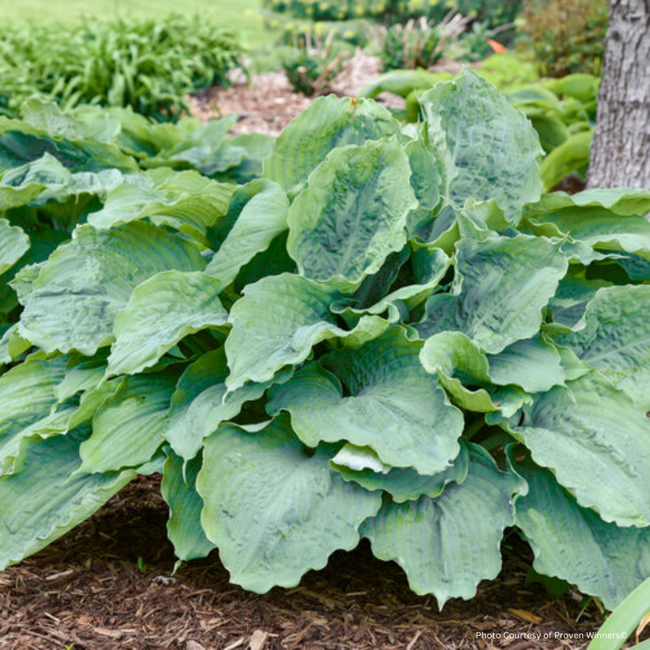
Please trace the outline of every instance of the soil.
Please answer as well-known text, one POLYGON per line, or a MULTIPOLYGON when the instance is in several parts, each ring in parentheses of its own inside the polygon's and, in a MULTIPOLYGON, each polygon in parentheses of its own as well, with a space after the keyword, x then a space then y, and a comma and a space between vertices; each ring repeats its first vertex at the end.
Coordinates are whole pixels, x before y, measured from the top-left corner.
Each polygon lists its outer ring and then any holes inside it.
POLYGON ((245 81, 236 81, 231 88, 213 87, 199 93, 191 99, 190 108, 193 115, 203 120, 207 120, 215 116, 219 117, 235 113, 239 115, 239 119, 229 132, 234 134, 259 132, 276 137, 294 117, 310 106, 314 99, 294 92, 282 72, 271 72, 252 76, 250 84, 245 81))
MULTIPOLYGON (((190 98, 190 108, 193 115, 203 120, 235 113, 239 115, 239 120, 233 127, 230 132, 234 134, 260 132, 276 137, 288 124, 291 120, 311 105, 315 99, 294 92, 283 72, 269 72, 252 76, 250 82, 240 75, 232 77, 232 88, 213 87, 199 93, 190 98)), ((381 73, 381 64, 378 58, 369 56, 360 51, 349 59, 335 80, 331 83, 331 92, 340 96, 356 96, 364 85, 381 73)), ((404 102, 401 98, 387 93, 378 96, 377 101, 387 106, 403 108, 404 102)))
POLYGON ((476 598, 470 601, 451 600, 440 613, 434 598, 413 595, 399 566, 374 559, 365 541, 353 553, 335 552, 325 570, 307 573, 299 587, 290 590, 274 589, 266 595, 251 594, 232 584, 215 551, 209 558, 184 565, 172 578, 173 550, 166 538, 167 509, 158 491, 158 478, 138 478, 86 522, 41 553, 0 574, 0 648, 16 650, 49 649, 96 649, 268 650, 281 649, 366 650, 491 649, 504 648, 511 650, 585 648, 587 644, 578 635, 596 631, 603 617, 593 601, 580 616, 582 596, 572 590, 556 600, 539 584, 526 585, 526 574, 533 558, 528 547, 513 533, 503 542, 504 569, 497 580, 481 583, 476 598), (541 641, 514 637, 526 634, 541 634, 541 641), (555 634, 568 635, 566 639, 554 639, 555 634), (489 642, 489 634, 501 635, 489 642))

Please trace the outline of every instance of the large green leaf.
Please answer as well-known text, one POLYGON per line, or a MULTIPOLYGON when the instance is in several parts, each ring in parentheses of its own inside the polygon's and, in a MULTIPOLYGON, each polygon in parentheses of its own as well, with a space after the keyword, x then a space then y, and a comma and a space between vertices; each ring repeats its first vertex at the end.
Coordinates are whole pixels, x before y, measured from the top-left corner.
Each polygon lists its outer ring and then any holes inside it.
POLYGON ((420 353, 421 364, 427 372, 438 376, 441 383, 457 405, 467 410, 481 412, 489 412, 498 410, 487 389, 491 381, 487 359, 475 343, 461 332, 440 332, 427 339, 420 353))
POLYGON ((569 273, 560 282, 556 292, 549 302, 549 307, 552 314, 553 326, 556 330, 558 324, 565 327, 567 332, 576 327, 584 315, 588 304, 592 300, 599 289, 613 285, 606 280, 593 279, 589 280, 573 272, 570 266, 569 273))
POLYGON ((506 219, 504 213, 494 200, 478 202, 473 199, 468 199, 462 209, 458 210, 455 215, 457 222, 458 232, 461 238, 467 238, 480 240, 484 240, 493 237, 495 233, 505 233, 511 226, 506 219))
POLYGON ((393 135, 399 132, 399 124, 386 109, 372 101, 353 98, 340 99, 331 95, 317 100, 310 107, 293 120, 289 126, 285 128, 276 141, 270 155, 264 162, 264 176, 280 184, 285 190, 289 190, 301 182, 306 181, 311 172, 323 161, 332 149, 352 144, 362 145, 367 141, 393 135))
POLYGON ((595 509, 606 522, 615 522, 621 526, 650 526, 650 419, 634 405, 626 393, 616 389, 599 373, 591 373, 571 382, 567 382, 567 388, 557 387, 546 393, 537 395, 532 406, 526 409, 523 424, 512 428, 513 433, 530 449, 533 459, 538 465, 551 469, 559 482, 573 494, 581 506, 595 509))
POLYGON ((80 472, 96 473, 119 471, 129 467, 134 467, 150 461, 164 440, 162 436, 171 397, 176 384, 177 376, 170 372, 163 374, 128 377, 118 391, 103 402, 92 419, 92 436, 82 443, 79 451, 82 461, 80 472))
POLYGON ((13 226, 5 219, 0 219, 0 276, 8 270, 20 259, 29 248, 30 244, 29 238, 23 230, 17 226, 13 226))
POLYGON ((0 181, 0 212, 28 204, 39 196, 44 190, 49 189, 58 193, 68 185, 72 177, 71 172, 52 156, 47 153, 40 158, 9 170, 2 177, 0 181))
MULTIPOLYGON (((220 162, 220 168, 227 167, 225 171, 215 170, 214 177, 223 181, 230 181, 242 184, 257 179, 262 175, 263 167, 263 162, 271 153, 275 138, 261 133, 240 133, 228 137, 217 153, 222 156, 220 162)), ((212 167, 207 169, 211 171, 212 167)))
POLYGON ((106 231, 99 231, 88 225, 79 227, 70 243, 60 246, 38 270, 38 275, 33 280, 20 321, 19 332, 21 336, 48 352, 77 350, 91 357, 101 347, 113 342, 113 325, 116 315, 127 303, 134 288, 149 277, 166 270, 192 271, 204 269, 205 263, 196 247, 180 237, 140 221, 106 231))
POLYGON ((447 171, 446 175, 452 178, 449 198, 460 208, 469 197, 482 202, 494 198, 510 222, 517 223, 524 204, 538 200, 542 189, 538 160, 543 153, 537 134, 525 116, 510 105, 508 101, 493 85, 467 69, 452 81, 439 83, 419 99, 428 124, 433 144, 442 140, 431 131, 441 131, 456 172, 447 171))
POLYGON ((187 463, 170 451, 163 467, 163 478, 161 486, 161 493, 169 507, 169 519, 167 523, 167 530, 168 536, 174 547, 175 554, 179 561, 186 561, 206 557, 214 547, 213 543, 208 540, 203 531, 200 520, 203 501, 196 490, 196 478, 201 466, 201 456, 187 463))
POLYGON ((202 272, 186 272, 171 270, 156 274, 136 287, 123 310, 119 312, 115 320, 114 331, 115 338, 108 361, 108 373, 113 375, 124 374, 135 374, 153 365, 169 350, 184 337, 207 327, 224 325, 228 319, 228 314, 218 298, 221 286, 218 280, 202 272))
MULTIPOLYGON (((62 244, 70 240, 70 234, 62 230, 56 230, 34 223, 30 223, 26 217, 24 226, 31 229, 29 234, 30 244, 29 248, 3 278, 8 284, 4 286, 0 284, 0 310, 9 313, 18 306, 19 302, 24 302, 31 289, 32 282, 36 279, 41 268, 50 255, 62 244), (33 229, 36 225, 38 230, 33 229)), ((13 214, 25 215, 27 212, 20 211, 13 214)), ((28 214, 38 214, 30 210, 28 214)))
POLYGON ((490 376, 493 382, 498 385, 516 384, 529 393, 545 392, 555 386, 564 384, 565 378, 565 373, 561 363, 561 357, 556 348, 538 335, 532 338, 515 342, 496 355, 487 355, 490 376))
POLYGON ((287 214, 289 207, 289 202, 283 190, 276 183, 262 179, 258 179, 239 189, 233 196, 227 219, 235 219, 230 230, 207 267, 205 272, 218 278, 224 288, 233 282, 241 268, 260 252, 266 250, 277 236, 287 229, 287 214), (233 206, 236 206, 236 215, 233 215, 233 206))
POLYGON ((423 495, 438 497, 449 483, 462 483, 467 477, 469 465, 468 445, 461 444, 460 452, 451 466, 440 472, 430 475, 422 475, 409 468, 394 468, 384 464, 370 448, 359 448, 346 443, 330 462, 330 466, 337 470, 346 481, 354 481, 368 490, 382 490, 390 494, 394 502, 399 503, 417 499, 423 495))
POLYGON ((593 131, 589 130, 573 134, 564 142, 557 147, 546 156, 541 165, 541 178, 544 189, 547 193, 565 177, 574 172, 581 172, 588 166, 593 136, 593 131))
POLYGON ((373 553, 381 560, 395 560, 406 572, 411 589, 418 594, 434 594, 440 607, 451 597, 473 598, 479 581, 496 577, 501 568, 500 544, 504 529, 514 523, 512 496, 525 489, 519 478, 510 473, 500 472, 491 458, 482 448, 472 445, 468 476, 462 483, 448 485, 440 496, 433 499, 427 496, 401 504, 386 503, 375 519, 365 521, 361 533, 370 539, 373 553))
POLYGON ((209 176, 216 172, 225 170, 232 164, 237 164, 241 155, 237 156, 237 162, 223 164, 225 138, 228 131, 237 120, 237 116, 233 114, 220 119, 212 119, 205 123, 201 123, 191 118, 185 120, 183 126, 188 125, 183 131, 177 129, 174 147, 169 145, 159 152, 157 156, 151 159, 145 159, 144 164, 154 166, 161 164, 169 164, 180 168, 189 165, 199 170, 204 174, 209 176))
POLYGON ((102 506, 106 501, 137 475, 136 469, 117 473, 90 475, 76 472, 80 464, 78 449, 82 438, 77 431, 70 434, 37 441, 31 446, 23 470, 17 474, 0 478, 0 570, 40 550, 86 519, 102 506))
POLYGON ((54 387, 54 392, 59 402, 63 402, 81 392, 95 389, 101 384, 105 374, 106 366, 106 359, 107 351, 105 349, 93 357, 86 357, 80 354, 74 354, 70 356, 66 365, 64 378, 54 387))
POLYGON ((427 371, 438 375, 442 384, 459 406, 472 411, 491 412, 501 409, 508 418, 523 404, 515 398, 519 395, 523 399, 525 392, 544 392, 557 385, 563 385, 566 377, 559 352, 539 336, 516 342, 495 355, 485 355, 471 339, 459 332, 443 332, 428 338, 420 354, 422 365, 427 371), (494 389, 499 386, 508 387, 508 401, 503 389, 494 389), (521 391, 514 389, 512 385, 520 387, 521 391))
POLYGON ((164 169, 151 172, 145 178, 148 182, 136 185, 132 184, 121 185, 109 193, 105 205, 100 211, 92 213, 87 221, 97 229, 108 229, 118 225, 148 218, 155 224, 168 224, 193 236, 205 243, 206 230, 226 213, 235 186, 212 181, 195 172, 185 172, 175 173, 164 169))
POLYGON ((569 334, 557 337, 558 344, 569 346, 581 360, 604 373, 642 404, 647 404, 650 396, 650 321, 648 317, 650 308, 650 286, 645 285, 637 286, 614 286, 600 289, 592 300, 588 303, 584 317, 584 327, 569 334))
POLYGON ((176 453, 187 461, 195 457, 201 449, 203 439, 216 430, 220 423, 237 416, 246 402, 255 400, 261 397, 271 382, 249 384, 229 393, 225 383, 229 373, 223 348, 203 354, 197 361, 187 367, 180 379, 171 400, 168 423, 165 428, 164 436, 176 453))
MULTIPOLYGON (((401 320, 405 310, 412 310, 421 305, 439 284, 445 275, 452 261, 440 248, 429 249, 424 247, 414 250, 409 261, 416 283, 403 286, 386 293, 401 268, 398 264, 389 276, 385 269, 391 262, 392 255, 377 274, 367 277, 354 294, 334 301, 331 306, 332 311, 341 314, 348 321, 365 314, 381 315, 387 311, 389 322, 397 322, 401 320)), ((402 252, 393 255, 398 256, 398 261, 403 256, 402 252)))
POLYGON ((624 189, 620 188, 609 190, 592 190, 569 197, 564 194, 545 195, 539 203, 527 208, 528 222, 537 233, 549 236, 570 236, 573 240, 598 249, 619 250, 640 254, 650 260, 650 222, 641 215, 650 210, 650 198, 645 190, 624 189))
POLYGON ((638 188, 594 188, 571 195, 561 191, 543 195, 538 203, 527 207, 526 214, 532 217, 557 212, 565 208, 601 208, 601 213, 610 212, 617 215, 626 216, 641 215, 650 211, 650 190, 638 188))
POLYGON ((376 77, 366 84, 358 94, 361 97, 374 98, 385 92, 389 92, 405 98, 414 91, 429 88, 441 78, 439 76, 426 70, 420 68, 416 70, 392 70, 376 77))
POLYGON ((87 106, 87 111, 65 112, 60 105, 55 102, 35 97, 30 97, 19 107, 24 127, 28 125, 44 132, 52 137, 67 139, 72 141, 95 140, 99 142, 108 142, 118 133, 120 126, 113 114, 107 111, 95 111, 87 106))
POLYGON ((577 586, 582 592, 599 597, 607 609, 612 610, 635 588, 650 576, 650 529, 621 528, 612 523, 606 523, 592 510, 579 506, 571 495, 559 485, 550 472, 527 462, 517 465, 517 471, 528 481, 529 493, 516 501, 517 523, 530 543, 535 553, 534 569, 540 573, 561 578, 577 586))
POLYGON ((48 414, 22 430, 7 441, 7 445, 2 449, 2 473, 8 475, 15 474, 23 471, 24 465, 28 458, 30 449, 38 440, 66 434, 89 421, 104 402, 118 390, 120 382, 106 382, 95 389, 91 389, 83 393, 79 398, 54 405, 48 414))
POLYGON ((627 277, 633 281, 641 281, 646 283, 650 282, 650 259, 645 259, 639 255, 620 251, 609 251, 603 250, 602 255, 607 256, 611 262, 624 270, 627 277))
POLYGON ((206 440, 203 467, 197 479, 197 488, 205 504, 202 516, 202 523, 207 536, 218 547, 221 560, 230 572, 231 580, 249 590, 264 593, 274 586, 294 587, 308 570, 324 568, 330 554, 339 549, 352 550, 359 542, 358 528, 365 519, 376 514, 381 504, 379 492, 367 492, 358 486, 345 481, 328 466, 332 451, 326 447, 307 453, 291 431, 288 417, 282 416, 255 433, 227 423, 206 440))
POLYGON ((421 474, 432 474, 443 471, 460 452, 458 440, 464 428, 463 415, 446 401, 444 392, 437 384, 437 378, 426 373, 419 360, 421 343, 408 341, 403 331, 395 327, 359 349, 335 352, 300 370, 288 382, 273 389, 267 408, 272 415, 283 409, 290 413, 292 426, 298 437, 311 448, 322 442, 347 441, 358 447, 368 446, 375 451, 383 462, 394 467, 411 467, 421 474))
POLYGON ((559 245, 543 237, 533 237, 520 234, 514 237, 494 237, 482 241, 464 239, 457 243, 456 279, 451 294, 435 294, 427 300, 426 313, 417 328, 423 339, 443 331, 460 331, 468 336, 486 352, 493 354, 499 353, 516 341, 533 337, 539 330, 542 320, 542 310, 556 291, 559 281, 566 273, 568 262, 559 249, 559 245))
POLYGON ((14 323, 7 327, 0 338, 0 364, 9 364, 32 346, 30 343, 18 335, 18 324, 14 323))
POLYGON ((389 254, 401 250, 406 242, 406 217, 418 205, 409 181, 410 173, 408 158, 396 139, 367 142, 364 146, 348 147, 335 150, 310 176, 306 187, 295 199, 288 213, 289 236, 286 248, 302 274, 312 279, 324 281, 331 279, 345 288, 354 288, 368 275, 378 271, 389 254))
POLYGON ((440 190, 442 182, 437 159, 427 142, 426 132, 422 124, 417 132, 418 136, 405 146, 405 151, 408 156, 412 173, 410 181, 418 201, 418 207, 408 217, 408 230, 411 235, 418 234, 421 228, 431 222, 435 209, 440 201, 440 190))
POLYGON ((63 202, 70 197, 79 202, 80 195, 91 194, 104 198, 108 192, 125 183, 137 183, 141 176, 134 174, 126 175, 116 169, 103 169, 93 172, 87 171, 71 172, 52 155, 45 153, 41 158, 12 169, 3 175, 0 184, 0 212, 29 204, 36 205, 44 205, 53 201, 63 202))
POLYGON ((391 286, 395 283, 409 261, 411 257, 411 247, 407 245, 398 252, 391 253, 387 258, 377 273, 367 276, 353 294, 346 294, 334 301, 330 307, 333 312, 342 316, 346 323, 355 323, 362 314, 370 312, 380 314, 388 309, 390 320, 400 316, 400 310, 390 299, 382 305, 377 304, 385 297, 391 286))
POLYGON ((389 324, 376 316, 363 317, 354 330, 347 331, 337 326, 335 317, 327 308, 337 294, 335 290, 298 275, 285 273, 280 275, 268 277, 246 287, 243 297, 234 304, 230 313, 232 328, 225 345, 230 374, 225 383, 231 392, 243 386, 246 381, 265 382, 271 380, 277 370, 284 366, 303 362, 309 355, 313 346, 318 342, 336 337, 344 337, 359 343, 378 336, 389 324))
POLYGON ((50 133, 48 127, 43 124, 33 125, 23 121, 3 118, 0 122, 0 172, 37 160, 47 154, 51 155, 72 172, 99 172, 103 170, 118 170, 128 172, 137 172, 138 168, 134 160, 123 152, 113 143, 100 142, 97 138, 88 134, 78 133, 71 137, 69 132, 64 135, 54 130, 50 133))
POLYGON ((29 360, 17 366, 0 376, 0 460, 0 473, 5 471, 6 463, 14 458, 18 452, 21 440, 34 433, 33 429, 48 416, 57 402, 56 390, 57 384, 63 380, 68 359, 64 356, 49 360, 29 360))

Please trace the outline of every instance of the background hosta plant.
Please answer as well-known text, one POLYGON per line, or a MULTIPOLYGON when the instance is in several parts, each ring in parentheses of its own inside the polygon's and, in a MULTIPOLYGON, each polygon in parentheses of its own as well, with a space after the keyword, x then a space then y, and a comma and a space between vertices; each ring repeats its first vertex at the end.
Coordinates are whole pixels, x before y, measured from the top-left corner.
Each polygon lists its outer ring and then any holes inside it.
MULTIPOLYGON (((296 585, 307 570, 323 568, 334 550, 354 548, 364 536, 378 559, 400 563, 414 592, 434 595, 441 607, 450 597, 472 598, 480 581, 496 577, 501 569, 500 543, 506 529, 518 531, 533 548, 536 572, 566 580, 613 609, 650 574, 650 258, 650 191, 618 189, 542 195, 540 139, 528 119, 489 83, 467 72, 420 95, 420 122, 404 126, 371 99, 320 98, 278 137, 255 178, 210 179, 200 139, 184 145, 183 127, 156 127, 97 110, 68 117, 41 103, 26 106, 24 120, 0 123, 0 250, 2 335, 0 389, 0 568, 19 561, 72 529, 138 474, 163 473, 162 493, 170 509, 168 532, 180 562, 206 556, 216 547, 234 582, 257 592, 296 585)), ((227 125, 217 121, 203 127, 226 142, 227 125)))

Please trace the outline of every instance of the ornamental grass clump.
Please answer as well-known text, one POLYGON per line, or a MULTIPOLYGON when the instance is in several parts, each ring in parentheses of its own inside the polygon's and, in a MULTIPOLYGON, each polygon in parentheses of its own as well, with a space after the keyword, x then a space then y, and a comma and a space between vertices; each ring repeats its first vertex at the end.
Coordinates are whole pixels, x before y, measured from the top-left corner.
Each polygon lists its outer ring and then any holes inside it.
POLYGON ((63 27, 57 24, 37 25, 30 24, 4 25, 0 30, 0 115, 16 116, 23 101, 33 95, 52 100, 67 108, 89 103, 112 107, 130 107, 136 112, 159 121, 176 121, 188 111, 186 95, 214 85, 228 85, 228 71, 241 66, 244 49, 240 36, 201 16, 172 15, 161 19, 151 20, 92 20, 73 27, 63 27))

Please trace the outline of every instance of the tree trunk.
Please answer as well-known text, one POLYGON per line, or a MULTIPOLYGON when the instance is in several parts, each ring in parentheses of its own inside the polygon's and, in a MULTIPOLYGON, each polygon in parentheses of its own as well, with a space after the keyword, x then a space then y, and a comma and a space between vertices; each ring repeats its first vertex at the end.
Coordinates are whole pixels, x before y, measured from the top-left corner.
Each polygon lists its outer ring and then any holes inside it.
POLYGON ((603 75, 600 89, 596 128, 592 145, 588 177, 588 187, 608 187, 621 186, 650 188, 650 0, 611 0, 609 29, 606 38, 603 75))

